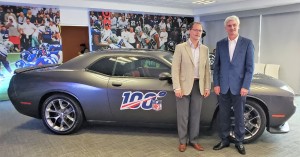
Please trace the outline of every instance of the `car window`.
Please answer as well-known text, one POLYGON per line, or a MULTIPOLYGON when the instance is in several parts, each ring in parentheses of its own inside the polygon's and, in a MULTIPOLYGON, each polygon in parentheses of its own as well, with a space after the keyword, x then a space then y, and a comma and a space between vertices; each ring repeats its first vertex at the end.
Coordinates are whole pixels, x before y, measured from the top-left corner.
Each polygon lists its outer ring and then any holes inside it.
POLYGON ((169 72, 170 74, 170 68, 164 64, 154 59, 149 58, 135 57, 131 57, 128 56, 124 57, 117 57, 117 62, 114 74, 112 75, 117 76, 121 76, 140 77, 151 77, 158 78, 160 73, 165 72, 169 72))
POLYGON ((165 59, 170 63, 172 63, 173 58, 173 54, 168 54, 162 57, 165 59))
POLYGON ((112 75, 113 69, 115 64, 116 58, 110 57, 106 57, 108 58, 103 58, 99 60, 94 63, 89 67, 87 68, 92 71, 93 71, 107 75, 112 75))

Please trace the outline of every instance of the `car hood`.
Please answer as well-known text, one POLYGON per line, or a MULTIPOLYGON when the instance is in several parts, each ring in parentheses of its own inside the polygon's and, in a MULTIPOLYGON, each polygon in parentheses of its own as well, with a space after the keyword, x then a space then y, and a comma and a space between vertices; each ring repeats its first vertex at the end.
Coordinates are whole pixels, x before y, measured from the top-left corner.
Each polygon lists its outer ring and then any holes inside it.
POLYGON ((252 94, 266 94, 282 96, 294 96, 294 92, 292 88, 287 84, 281 80, 262 74, 255 74, 253 77, 252 83, 250 91, 255 92, 252 94))

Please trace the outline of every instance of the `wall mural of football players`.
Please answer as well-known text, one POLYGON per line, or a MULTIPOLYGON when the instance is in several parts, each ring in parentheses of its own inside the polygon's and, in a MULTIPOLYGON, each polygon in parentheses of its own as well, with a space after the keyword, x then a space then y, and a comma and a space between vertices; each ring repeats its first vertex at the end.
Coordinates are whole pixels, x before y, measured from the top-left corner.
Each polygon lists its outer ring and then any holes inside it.
POLYGON ((44 8, 24 6, 14 6, 0 5, 0 69, 0 100, 8 100, 7 93, 6 93, 10 79, 15 69, 41 65, 62 63, 62 48, 60 32, 60 10, 56 8, 44 8))
POLYGON ((107 49, 124 48, 158 49, 171 51, 175 51, 175 45, 186 41, 189 37, 188 25, 194 21, 192 17, 169 16, 159 15, 141 14, 129 13, 107 12, 102 12, 90 11, 90 25, 91 39, 92 51, 107 49))

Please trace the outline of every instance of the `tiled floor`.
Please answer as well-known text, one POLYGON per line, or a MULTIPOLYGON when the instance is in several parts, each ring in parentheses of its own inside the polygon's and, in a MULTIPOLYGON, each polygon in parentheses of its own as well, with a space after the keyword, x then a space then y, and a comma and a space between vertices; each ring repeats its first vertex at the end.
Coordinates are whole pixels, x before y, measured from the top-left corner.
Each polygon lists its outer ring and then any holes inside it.
MULTIPOLYGON (((206 131, 202 131, 201 142, 205 149, 203 152, 199 152, 190 147, 183 153, 178 152, 177 147, 178 142, 176 129, 158 129, 148 128, 126 127, 95 125, 87 125, 81 129, 78 133, 72 135, 64 136, 55 135, 49 132, 43 125, 41 120, 34 119, 20 114, 15 110, 10 101, 4 101, 0 103, 0 157, 82 157, 80 156, 92 157, 96 156, 101 157, 187 157, 228 157, 241 156, 237 152, 233 145, 220 151, 215 151, 211 149, 219 140, 216 134, 211 135, 206 131)), ((290 128, 290 132, 286 134, 271 134, 266 132, 254 143, 245 145, 247 154, 246 156, 265 157, 296 157, 300 155, 299 144, 300 146, 300 125, 299 121, 300 117, 298 109, 293 117, 289 120, 290 128)), ((298 107, 300 106, 300 97, 297 97, 298 107)))

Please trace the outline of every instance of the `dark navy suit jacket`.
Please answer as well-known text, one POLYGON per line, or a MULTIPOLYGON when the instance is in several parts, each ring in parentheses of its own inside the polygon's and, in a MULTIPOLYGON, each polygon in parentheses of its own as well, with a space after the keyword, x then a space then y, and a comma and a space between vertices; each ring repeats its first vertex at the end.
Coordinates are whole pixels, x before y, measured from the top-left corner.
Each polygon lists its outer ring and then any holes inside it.
POLYGON ((226 94, 230 88, 230 90, 233 95, 237 95, 240 94, 241 87, 249 90, 252 79, 254 68, 254 47, 252 41, 249 39, 239 36, 234 52, 233 57, 231 62, 230 62, 228 37, 217 42, 213 76, 214 86, 220 86, 222 94, 226 94))

